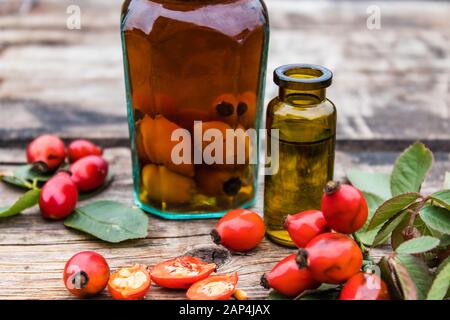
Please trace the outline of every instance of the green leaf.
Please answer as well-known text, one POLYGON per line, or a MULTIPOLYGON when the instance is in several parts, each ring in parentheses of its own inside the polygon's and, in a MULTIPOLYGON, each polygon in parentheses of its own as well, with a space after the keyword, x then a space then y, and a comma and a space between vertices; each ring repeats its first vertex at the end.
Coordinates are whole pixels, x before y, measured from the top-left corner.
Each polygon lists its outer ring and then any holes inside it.
POLYGON ((427 295, 427 300, 441 300, 445 298, 450 286, 450 257, 447 257, 440 265, 437 270, 436 275, 429 291, 427 295))
POLYGON ((380 198, 385 199, 392 197, 390 189, 390 175, 388 174, 382 173, 366 172, 358 169, 348 170, 347 176, 352 185, 364 192, 372 194, 380 198))
POLYGON ((395 257, 393 258, 389 258, 389 264, 393 271, 393 275, 397 282, 397 284, 400 290, 400 294, 403 300, 419 300, 419 295, 417 287, 411 275, 405 265, 395 257))
POLYGON ((435 201, 446 208, 448 210, 450 210, 450 190, 441 190, 431 195, 430 197, 435 201))
POLYGON ((126 240, 144 238, 148 235, 148 216, 139 209, 130 208, 120 203, 111 201, 97 201, 76 209, 74 213, 65 220, 64 224, 68 227, 90 234, 102 240, 113 243, 118 243, 126 240))
POLYGON ((2 181, 13 186, 18 187, 24 189, 31 189, 33 188, 32 183, 25 181, 13 176, 6 175, 1 177, 2 181))
POLYGON ((397 255, 394 259, 405 267, 407 271, 409 276, 413 281, 417 290, 417 299, 421 300, 425 299, 430 287, 432 282, 432 278, 426 265, 424 261, 414 256, 410 255, 397 255))
POLYGON ((390 236, 393 231, 405 218, 405 217, 409 215, 408 211, 404 210, 389 219, 382 227, 378 232, 376 235, 372 245, 376 246, 382 243, 390 236))
POLYGON ((295 300, 335 300, 339 298, 340 290, 339 286, 327 284, 323 284, 317 289, 311 290, 307 290, 294 299, 295 300))
POLYGON ((444 208, 433 206, 428 205, 420 210, 420 216, 422 220, 426 223, 428 227, 434 230, 441 232, 445 234, 450 234, 450 211, 444 208))
POLYGON ((25 165, 17 167, 13 172, 13 175, 17 178, 18 178, 24 181, 28 181, 33 182, 31 181, 35 180, 39 182, 45 182, 49 180, 54 174, 55 173, 46 174, 33 169, 34 168, 30 165, 25 165))
POLYGON ((39 203, 40 191, 39 189, 32 189, 21 196, 12 206, 5 208, 0 209, 0 218, 2 218, 11 217, 19 214, 25 210, 34 206, 39 203))
POLYGON ((397 159, 391 176, 391 192, 394 197, 403 193, 412 192, 419 192, 426 175, 432 164, 433 160, 433 154, 425 145, 419 142, 416 142, 402 153, 397 159))
POLYGON ((34 188, 33 184, 34 182, 43 184, 51 178, 53 174, 49 174, 41 173, 33 169, 32 165, 22 165, 24 166, 19 166, 15 168, 11 175, 6 175, 2 177, 2 181, 3 181, 14 186, 26 189, 32 189, 34 188))
POLYGON ((383 199, 376 195, 366 192, 362 192, 367 202, 369 210, 368 218, 365 224, 357 233, 357 235, 361 242, 365 244, 370 246, 373 242, 377 233, 382 226, 381 225, 377 228, 368 231, 368 227, 372 218, 379 206, 383 203, 383 199))
POLYGON ((292 300, 292 298, 281 294, 274 290, 273 290, 269 293, 268 298, 270 300, 292 300))
POLYGON ((405 194, 399 195, 392 198, 383 203, 376 211, 369 225, 369 230, 373 229, 378 226, 384 223, 389 219, 403 210, 407 208, 416 202, 421 196, 420 194, 416 193, 407 193, 405 194))
POLYGON ((440 242, 440 247, 446 248, 446 247, 450 246, 450 235, 445 234, 441 237, 440 242))
POLYGON ((431 250, 439 246, 440 240, 436 238, 428 236, 423 236, 421 237, 412 239, 401 244, 396 250, 397 253, 402 254, 414 254, 423 253, 431 250))
POLYGON ((445 175, 443 187, 443 189, 450 189, 450 172, 446 172, 445 175))
POLYGON ((91 198, 99 194, 108 188, 114 179, 114 176, 110 169, 103 185, 96 189, 90 192, 80 192, 79 195, 78 199, 81 201, 91 198))
POLYGON ((381 277, 387 285, 392 299, 403 299, 403 295, 399 280, 395 272, 394 264, 392 258, 387 256, 383 256, 378 264, 380 269, 381 277))

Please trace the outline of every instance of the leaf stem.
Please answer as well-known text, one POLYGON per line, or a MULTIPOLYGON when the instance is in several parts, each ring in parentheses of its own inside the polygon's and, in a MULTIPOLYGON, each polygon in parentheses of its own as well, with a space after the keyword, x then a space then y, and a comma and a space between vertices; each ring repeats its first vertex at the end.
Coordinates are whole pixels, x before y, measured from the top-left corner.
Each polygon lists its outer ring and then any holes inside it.
POLYGON ((404 235, 407 240, 410 240, 414 238, 414 225, 418 215, 420 211, 425 205, 427 201, 431 199, 428 195, 427 197, 422 198, 418 205, 417 206, 414 210, 412 210, 411 216, 407 227, 406 227, 404 231, 404 235))

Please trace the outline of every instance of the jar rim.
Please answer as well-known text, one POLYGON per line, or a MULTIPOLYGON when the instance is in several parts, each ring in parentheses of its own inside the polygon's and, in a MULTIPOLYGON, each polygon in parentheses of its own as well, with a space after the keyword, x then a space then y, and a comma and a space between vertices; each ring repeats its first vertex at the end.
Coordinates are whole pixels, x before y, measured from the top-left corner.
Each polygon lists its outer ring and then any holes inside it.
POLYGON ((329 87, 332 83, 333 74, 332 71, 325 67, 312 64, 288 64, 290 65, 285 65, 278 68, 274 71, 274 81, 279 87, 288 89, 299 90, 314 90, 323 89, 329 87))

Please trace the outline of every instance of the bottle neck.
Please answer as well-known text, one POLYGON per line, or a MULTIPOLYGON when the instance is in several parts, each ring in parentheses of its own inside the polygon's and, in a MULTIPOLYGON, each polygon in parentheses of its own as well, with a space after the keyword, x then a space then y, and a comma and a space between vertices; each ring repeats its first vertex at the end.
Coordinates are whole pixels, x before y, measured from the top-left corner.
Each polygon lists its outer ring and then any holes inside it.
POLYGON ((284 102, 287 102, 294 105, 303 106, 315 105, 322 102, 326 99, 326 90, 325 88, 314 90, 297 90, 279 87, 279 99, 284 102))

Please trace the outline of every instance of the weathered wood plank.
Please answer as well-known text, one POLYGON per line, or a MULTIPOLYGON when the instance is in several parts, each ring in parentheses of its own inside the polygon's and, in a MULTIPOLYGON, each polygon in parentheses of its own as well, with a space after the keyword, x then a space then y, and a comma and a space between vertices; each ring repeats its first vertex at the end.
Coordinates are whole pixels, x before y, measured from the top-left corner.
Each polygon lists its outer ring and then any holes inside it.
MULTIPOLYGON (((450 33, 450 4, 444 1, 378 1, 382 19, 381 30, 370 30, 366 28, 367 10, 372 1, 326 1, 268 0, 272 29, 269 70, 286 63, 303 62, 323 64, 335 71, 335 82, 329 93, 339 108, 340 129, 337 136, 342 139, 443 139, 448 142, 450 129, 450 96, 449 92, 450 74, 450 50, 448 44, 450 33)), ((1 108, 0 127, 0 141, 28 139, 38 133, 52 131, 67 137, 88 136, 94 138, 120 138, 128 135, 125 114, 124 90, 118 22, 121 0, 102 2, 77 1, 41 1, 29 14, 22 15, 6 14, 0 15, 0 104, 1 108), (79 5, 82 10, 82 30, 68 30, 66 26, 66 9, 69 4, 79 5)), ((267 98, 274 96, 276 92, 269 73, 267 84, 267 98)))
MULTIPOLYGON (((0 299, 46 299, 73 298, 65 291, 61 278, 61 274, 65 261, 74 253, 85 250, 94 250, 105 255, 113 269, 136 262, 147 264, 151 266, 163 260, 177 256, 193 248, 211 243, 209 233, 216 220, 201 220, 177 222, 150 217, 149 228, 149 235, 146 239, 131 241, 116 245, 104 243, 82 233, 67 229, 59 222, 50 222, 42 219, 36 207, 19 216, 0 220, 0 275, 2 279, 2 286, 0 290, 0 299)), ((268 293, 259 286, 259 277, 283 257, 295 250, 273 244, 266 239, 258 248, 246 255, 233 256, 219 271, 224 272, 239 272, 240 276, 239 286, 247 291, 252 299, 264 299, 268 293)), ((96 199, 115 199, 132 205, 132 180, 130 174, 130 159, 129 150, 124 148, 105 149, 105 155, 115 173, 115 179, 112 186, 96 199)), ((388 172, 397 152, 372 152, 364 153, 337 152, 337 176, 342 177, 347 169, 355 166, 388 172)), ((431 192, 441 186, 444 170, 450 170, 450 153, 437 153, 434 168, 424 186, 424 192, 431 192)), ((0 171, 7 171, 25 160, 23 150, 15 149, 0 149, 0 171)), ((148 299, 184 299, 184 293, 153 287, 148 299)), ((0 205, 8 203, 20 195, 20 191, 0 183, 0 205)), ((375 257, 380 256, 384 251, 376 249, 373 253, 375 257)), ((260 200, 257 209, 262 212, 260 200)), ((109 296, 105 293, 99 298, 106 298, 109 296)))

